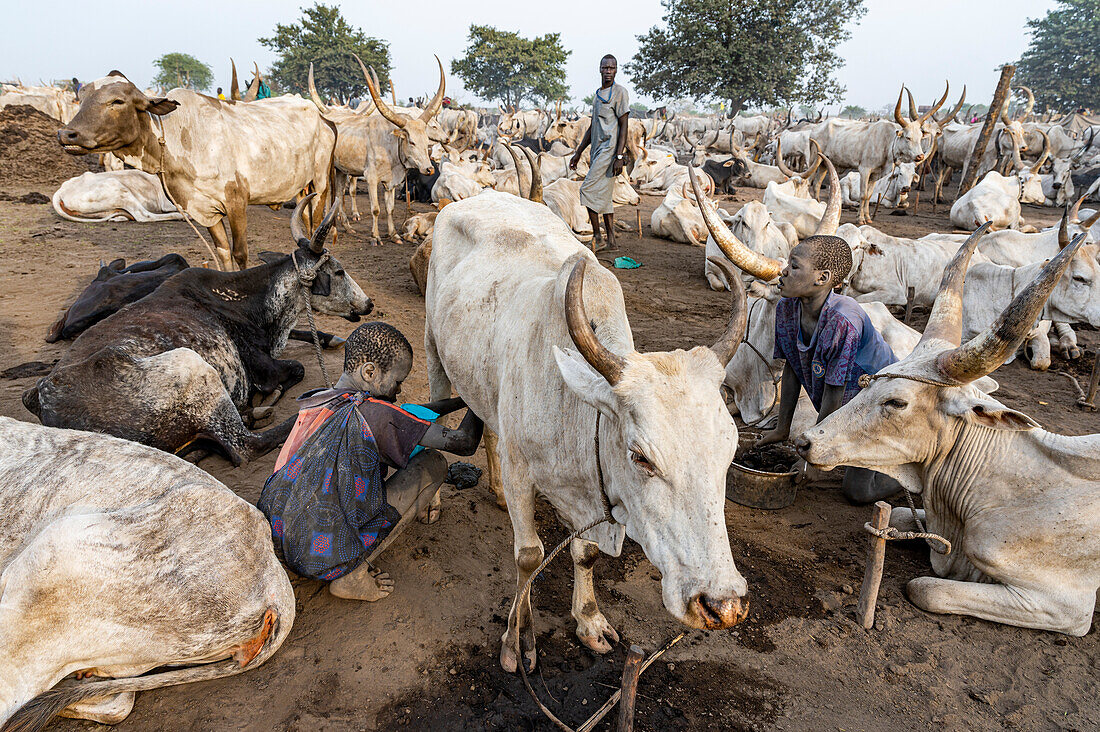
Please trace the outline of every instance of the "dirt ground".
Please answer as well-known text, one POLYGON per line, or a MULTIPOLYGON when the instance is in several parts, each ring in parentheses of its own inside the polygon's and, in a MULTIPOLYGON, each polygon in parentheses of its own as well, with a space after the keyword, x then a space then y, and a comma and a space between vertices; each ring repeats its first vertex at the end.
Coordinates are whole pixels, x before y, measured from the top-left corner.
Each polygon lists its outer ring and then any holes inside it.
MULTIPOLYGON (((726 514, 734 559, 751 586, 752 604, 747 621, 730 631, 691 632, 641 678, 637 711, 638 729, 1025 729, 1095 729, 1100 719, 1100 647, 1095 630, 1082 639, 1018 629, 967 618, 926 614, 904 599, 905 581, 930 572, 927 548, 897 542, 889 545, 876 630, 866 632, 852 621, 868 540, 861 528, 871 509, 848 506, 833 485, 802 488, 793 506, 773 513, 727 503, 726 514)), ((286 643, 265 666, 232 679, 142 693, 120 731, 167 730, 552 729, 531 703, 518 678, 502 672, 496 660, 514 583, 510 525, 483 485, 461 492, 446 486, 442 519, 434 526, 413 525, 379 562, 398 582, 394 595, 378 604, 362 604, 334 599, 317 582, 295 579, 298 617, 286 643)), ((147 260, 175 251, 197 264, 207 256, 185 223, 76 224, 60 220, 49 206, 0 201, 0 370, 25 362, 57 359, 66 344, 44 344, 48 326, 93 275, 101 259, 147 260)), ((541 667, 532 680, 545 703, 571 725, 579 724, 617 688, 626 646, 634 642, 650 652, 682 630, 661 606, 658 573, 629 539, 620 558, 603 558, 597 565, 598 598, 624 641, 605 658, 578 645, 569 613, 571 574, 568 558, 557 561, 534 586, 541 667)), ((642 197, 643 238, 623 232, 619 251, 644 263, 641 269, 618 271, 638 348, 653 351, 712 342, 725 325, 729 296, 706 288, 702 249, 648 237, 648 217, 661 198, 642 197)), ((412 245, 368 246, 368 221, 358 223, 359 236, 342 233, 331 249, 376 303, 375 315, 399 327, 416 347, 416 365, 405 392, 410 401, 428 399, 422 349, 424 305, 407 270, 412 245)), ((1100 416, 1080 412, 1058 355, 1049 373, 1030 373, 1019 361, 997 373, 1002 401, 1033 416, 1048 429, 1073 434, 1100 431, 1100 416)), ((245 499, 255 501, 276 457, 274 453, 237 469, 215 456, 199 463, 245 499)), ((249 222, 251 249, 289 251, 289 212, 252 207, 249 222)), ((933 218, 926 199, 918 216, 878 215, 878 227, 895 235, 951 229, 944 208, 933 218)), ((33 378, 0 379, 0 414, 30 420, 19 399, 33 378)), ((321 382, 309 345, 292 342, 287 352, 306 366, 307 378, 290 396, 321 382)), ((544 542, 551 547, 565 534, 545 507, 540 513, 544 542)), ((1080 333, 1087 354, 1073 370, 1085 379, 1099 340, 1093 332, 1080 333)), ((8 180, 1 188, 12 198, 53 189, 8 180)), ((320 327, 346 336, 353 326, 342 320, 321 317, 320 327)), ((1040 223, 1056 221, 1056 212, 1031 208, 1024 215, 1040 223)), ((63 720, 51 729, 90 730, 95 724, 63 720)), ((294 413, 292 397, 277 406, 277 420, 294 413)), ((743 189, 735 201, 759 199, 761 191, 743 189)), ((340 353, 327 352, 330 372, 340 369, 340 353)), ((634 211, 619 214, 633 226, 634 211)), ((472 461, 485 467, 481 450, 472 461)))

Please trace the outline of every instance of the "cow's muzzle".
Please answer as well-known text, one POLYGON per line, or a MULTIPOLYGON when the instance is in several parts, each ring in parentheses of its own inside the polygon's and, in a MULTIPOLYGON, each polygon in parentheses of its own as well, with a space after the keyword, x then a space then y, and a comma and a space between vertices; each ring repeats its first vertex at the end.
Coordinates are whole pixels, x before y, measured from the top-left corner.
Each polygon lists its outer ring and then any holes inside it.
POLYGON ((733 627, 745 619, 749 605, 748 596, 740 597, 735 596, 720 598, 711 597, 702 592, 690 600, 687 607, 690 624, 703 629, 721 629, 733 627))
POLYGON ((88 148, 78 142, 79 134, 76 130, 68 129, 60 129, 57 133, 59 143, 67 153, 75 155, 80 154, 85 154, 88 148))
POLYGON ((359 322, 362 316, 370 314, 373 309, 373 302, 368 298, 365 308, 353 311, 347 315, 341 316, 350 322, 359 322))

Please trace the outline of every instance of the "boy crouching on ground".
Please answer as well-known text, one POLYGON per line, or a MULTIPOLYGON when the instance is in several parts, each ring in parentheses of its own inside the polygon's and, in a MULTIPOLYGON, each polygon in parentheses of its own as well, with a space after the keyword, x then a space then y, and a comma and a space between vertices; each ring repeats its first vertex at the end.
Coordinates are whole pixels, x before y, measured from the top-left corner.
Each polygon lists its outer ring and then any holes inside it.
POLYGON ((449 429, 428 421, 466 406, 458 398, 404 409, 394 403, 413 365, 412 346, 396 328, 379 321, 360 325, 346 340, 344 371, 334 388, 310 391, 301 396, 299 418, 280 453, 273 475, 269 478, 257 505, 271 521, 273 541, 289 567, 297 574, 329 582, 329 592, 340 598, 375 601, 393 592, 393 580, 369 565, 414 516, 430 524, 438 518, 439 505, 431 505, 447 474, 447 462, 438 449, 464 456, 473 455, 480 441, 484 424, 469 410, 457 429, 449 429))
MULTIPOLYGON (((818 413, 818 423, 852 399, 860 391, 859 376, 873 373, 898 360, 862 308, 853 298, 833 292, 847 276, 852 266, 851 248, 840 237, 815 235, 806 239, 793 249, 779 280, 779 291, 782 297, 776 308, 774 357, 785 359, 777 426, 758 440, 757 447, 787 440, 801 389, 805 389, 818 413)), ((843 495, 853 503, 868 503, 895 493, 902 487, 888 476, 861 468, 847 467, 842 486, 843 495)))

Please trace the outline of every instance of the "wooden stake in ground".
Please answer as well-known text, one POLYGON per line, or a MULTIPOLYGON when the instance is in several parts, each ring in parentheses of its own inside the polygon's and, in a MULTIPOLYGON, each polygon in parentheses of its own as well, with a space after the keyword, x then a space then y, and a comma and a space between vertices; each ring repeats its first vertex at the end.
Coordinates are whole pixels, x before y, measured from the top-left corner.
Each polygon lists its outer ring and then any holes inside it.
POLYGON ((1095 358, 1090 380, 1089 389, 1084 399, 1077 399, 1077 405, 1089 411, 1096 411, 1098 407, 1095 402, 1095 399, 1100 381, 1100 351, 1095 358))
POLYGON ((411 198, 407 179, 406 177, 405 192, 405 204, 406 202, 405 219, 407 220, 410 215, 410 208, 411 198))
POLYGON ((622 677, 621 696, 619 703, 620 707, 616 728, 616 732, 632 732, 637 688, 641 672, 644 653, 642 648, 632 644, 628 652, 622 677))
MULTIPOLYGON (((871 534, 866 567, 857 610, 857 619, 865 630, 873 627, 877 598, 882 577, 886 539, 871 534)), ((879 501, 874 504, 871 524, 874 529, 881 530, 887 529, 892 508, 887 502, 879 501)))
POLYGON ((1002 108, 1008 95, 1011 81, 1015 70, 1015 65, 1007 64, 1001 68, 1001 76, 997 86, 982 129, 971 153, 966 172, 958 190, 959 197, 975 185, 977 181, 978 169, 987 147, 1002 108))
POLYGON ((637 234, 639 239, 643 238, 642 237, 642 228, 640 214, 640 207, 636 207, 636 216, 637 234))

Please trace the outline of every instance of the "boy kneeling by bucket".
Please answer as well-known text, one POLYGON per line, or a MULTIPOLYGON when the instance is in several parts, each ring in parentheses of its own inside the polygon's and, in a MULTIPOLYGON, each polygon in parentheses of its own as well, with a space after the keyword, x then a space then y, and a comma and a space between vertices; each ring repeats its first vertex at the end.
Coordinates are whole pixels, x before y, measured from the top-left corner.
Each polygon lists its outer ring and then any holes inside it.
MULTIPOLYGON (((777 426, 757 440, 757 447, 788 440, 800 390, 804 387, 818 413, 819 422, 852 399, 860 391, 859 376, 873 373, 898 360, 857 301, 833 291, 847 276, 853 264, 850 247, 844 239, 834 236, 815 235, 806 239, 793 249, 779 280, 779 291, 782 296, 776 307, 774 358, 786 359, 782 380, 777 426)), ((847 467, 841 491, 852 503, 868 503, 896 493, 902 487, 890 477, 866 469, 847 467)))
POLYGON ((428 524, 438 519, 439 507, 434 499, 447 474, 448 463, 438 449, 464 456, 473 455, 480 441, 484 423, 469 410, 457 429, 448 429, 430 421, 466 406, 461 399, 400 407, 394 403, 413 365, 412 346, 396 328, 379 321, 360 325, 346 340, 344 371, 333 389, 314 390, 301 395, 299 417, 279 455, 273 475, 267 480, 258 505, 271 522, 274 544, 296 574, 328 582, 329 591, 339 598, 373 601, 392 593, 393 580, 369 564, 414 515, 428 524))

